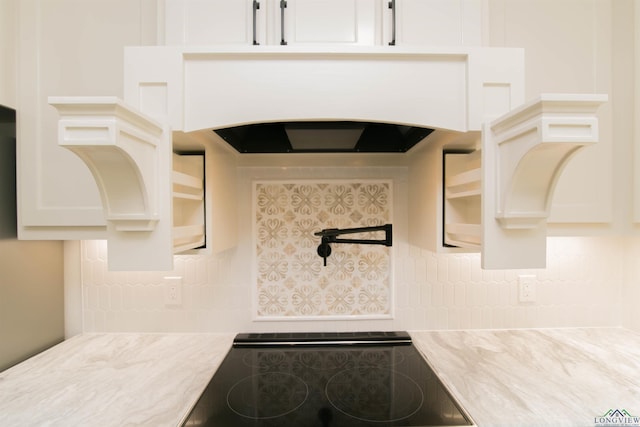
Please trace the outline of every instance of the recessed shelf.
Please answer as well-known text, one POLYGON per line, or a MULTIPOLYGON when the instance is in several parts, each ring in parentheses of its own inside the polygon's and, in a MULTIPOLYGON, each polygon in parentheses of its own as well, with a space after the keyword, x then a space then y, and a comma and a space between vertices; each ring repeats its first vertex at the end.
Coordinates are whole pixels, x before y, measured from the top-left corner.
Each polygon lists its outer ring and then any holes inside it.
POLYGON ((479 249, 481 244, 481 224, 462 224, 458 223, 456 224, 447 224, 446 227, 445 243, 452 246, 474 249, 479 249))
POLYGON ((205 228, 203 224, 199 225, 191 225, 174 227, 173 232, 173 238, 174 252, 178 253, 193 249, 205 245, 205 228))
POLYGON ((481 244, 481 191, 482 175, 480 150, 466 152, 444 152, 444 171, 443 181, 444 191, 443 195, 444 215, 443 245, 470 249, 479 251, 481 244))
POLYGON ((204 180, 204 154, 200 153, 183 155, 173 153, 173 171, 172 175, 173 183, 173 248, 174 254, 202 247, 206 243, 204 180))
POLYGON ((185 173, 174 170, 173 173, 173 181, 174 187, 186 187, 195 190, 203 190, 203 182, 200 176, 195 176, 185 173))
POLYGON ((458 192, 460 188, 476 187, 479 188, 481 180, 481 170, 479 167, 466 171, 462 172, 458 174, 448 177, 448 183, 447 188, 450 192, 454 193, 458 192))
MULTIPOLYGON (((445 191, 445 197, 449 200, 481 196, 481 188, 474 188, 469 190, 461 191, 452 191, 448 187, 445 191)), ((480 184, 478 181, 478 185, 480 184)))

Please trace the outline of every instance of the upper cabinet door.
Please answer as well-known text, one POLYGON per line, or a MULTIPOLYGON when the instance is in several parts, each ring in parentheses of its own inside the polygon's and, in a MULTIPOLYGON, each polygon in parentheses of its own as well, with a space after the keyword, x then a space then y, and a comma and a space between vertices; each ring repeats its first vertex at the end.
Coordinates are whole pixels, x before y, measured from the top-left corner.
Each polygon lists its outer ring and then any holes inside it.
POLYGON ((117 95, 123 92, 123 46, 151 44, 155 42, 155 6, 148 2, 136 2, 128 0, 93 1, 61 0, 20 0, 18 4, 19 26, 18 51, 17 130, 19 145, 17 181, 18 185, 19 235, 20 239, 74 239, 102 237, 106 226, 99 192, 92 174, 79 158, 58 144, 58 113, 47 101, 48 97, 59 95, 117 95))
POLYGON ((265 44, 265 26, 267 10, 267 0, 166 0, 164 4, 165 32, 165 45, 172 45, 250 44, 254 42, 254 16, 255 18, 255 41, 259 44, 265 44))
POLYGON ((384 35, 384 44, 393 43, 399 45, 443 46, 482 46, 483 21, 482 16, 482 0, 396 0, 385 2, 384 35), (391 8, 395 3, 395 14, 391 8), (394 29, 394 14, 395 16, 395 32, 394 29))
POLYGON ((485 0, 256 0, 164 0, 165 45, 209 45, 213 44, 270 45, 288 45, 301 46, 319 44, 359 45, 364 46, 397 44, 402 45, 443 46, 478 46, 482 45, 483 7, 485 0))
POLYGON ((217 44, 272 45, 285 44, 300 45, 312 43, 333 43, 363 45, 380 44, 381 0, 182 0, 166 0, 164 5, 165 27, 165 45, 206 45, 217 44))
MULTIPOLYGON (((517 2, 509 1, 491 3, 490 26, 491 45, 498 47, 521 47, 525 49, 526 100, 544 93, 590 93, 611 94, 617 83, 623 85, 624 79, 614 79, 614 71, 628 69, 628 64, 621 64, 625 46, 612 43, 613 31, 620 31, 612 20, 612 2, 591 0, 564 0, 560 2, 551 0, 522 0, 517 2)), ((614 218, 613 205, 614 171, 613 167, 614 145, 614 111, 617 101, 623 98, 614 96, 598 110, 600 139, 597 144, 579 152, 563 171, 555 189, 549 222, 556 224, 555 234, 564 234, 563 224, 610 224, 614 218)), ((565 232, 572 234, 576 231, 568 227, 565 232)), ((626 107, 620 104, 619 111, 627 111, 626 107)))
POLYGON ((284 42, 291 45, 302 45, 324 43, 335 43, 345 45, 371 45, 380 44, 381 40, 380 22, 381 12, 381 1, 372 0, 288 0, 284 2, 278 2, 278 7, 282 8, 276 18, 278 25, 276 25, 277 30, 285 34, 279 34, 279 43, 284 42), (284 27, 281 20, 284 16, 284 27))

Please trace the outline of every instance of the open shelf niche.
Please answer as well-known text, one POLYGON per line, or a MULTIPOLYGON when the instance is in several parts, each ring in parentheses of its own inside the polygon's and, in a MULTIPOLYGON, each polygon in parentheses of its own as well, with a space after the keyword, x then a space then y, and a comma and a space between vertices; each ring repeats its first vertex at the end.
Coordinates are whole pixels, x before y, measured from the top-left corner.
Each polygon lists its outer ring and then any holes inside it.
POLYGON ((443 176, 444 188, 443 196, 444 230, 443 237, 444 245, 449 246, 480 250, 481 244, 481 180, 482 174, 480 149, 469 152, 444 152, 443 176))
POLYGON ((173 153, 173 171, 172 175, 173 181, 173 247, 174 253, 180 253, 189 250, 203 247, 205 243, 205 181, 204 176, 205 166, 203 153, 177 154, 173 153))

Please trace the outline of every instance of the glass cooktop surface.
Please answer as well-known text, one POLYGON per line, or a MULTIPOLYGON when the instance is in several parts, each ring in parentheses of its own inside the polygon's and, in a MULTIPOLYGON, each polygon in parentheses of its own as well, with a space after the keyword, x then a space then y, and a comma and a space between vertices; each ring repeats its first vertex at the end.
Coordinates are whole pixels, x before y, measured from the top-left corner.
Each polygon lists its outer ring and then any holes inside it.
POLYGON ((472 425, 467 418, 411 342, 409 335, 404 332, 370 332, 366 333, 260 334, 240 334, 183 425, 190 426, 242 427, 287 426, 350 427, 377 426, 445 426, 472 425))

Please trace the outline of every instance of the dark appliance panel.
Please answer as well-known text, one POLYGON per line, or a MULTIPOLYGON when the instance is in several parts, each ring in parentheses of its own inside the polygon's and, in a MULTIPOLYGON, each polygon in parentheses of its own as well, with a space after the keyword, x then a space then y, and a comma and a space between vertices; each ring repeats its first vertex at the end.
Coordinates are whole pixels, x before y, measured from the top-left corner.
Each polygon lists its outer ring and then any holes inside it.
POLYGON ((413 345, 405 332, 377 332, 360 334, 239 334, 233 346, 193 409, 183 426, 252 427, 277 426, 359 427, 422 426, 452 426, 472 424, 413 345))

